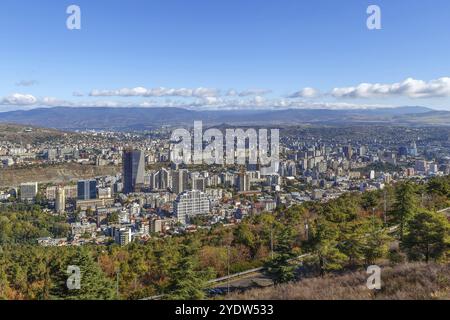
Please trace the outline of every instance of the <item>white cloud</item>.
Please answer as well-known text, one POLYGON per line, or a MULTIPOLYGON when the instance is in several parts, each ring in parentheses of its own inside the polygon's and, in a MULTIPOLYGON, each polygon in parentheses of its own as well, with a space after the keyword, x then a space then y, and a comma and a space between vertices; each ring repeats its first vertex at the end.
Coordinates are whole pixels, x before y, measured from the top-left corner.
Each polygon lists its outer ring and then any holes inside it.
POLYGON ((450 97, 450 77, 444 77, 437 79, 426 82, 426 81, 409 78, 402 82, 390 84, 381 84, 377 83, 373 84, 367 83, 362 83, 355 87, 334 88, 331 93, 332 96, 338 98, 386 98, 400 96, 411 98, 425 98, 450 97))
POLYGON ((37 100, 33 95, 27 94, 26 94, 15 93, 11 95, 4 98, 0 101, 0 104, 5 105, 12 105, 21 106, 34 105, 37 101, 37 100))
POLYGON ((266 89, 250 89, 242 91, 238 94, 240 97, 255 96, 262 96, 268 94, 269 94, 273 91, 272 90, 266 89))
MULTIPOLYGON (((268 109, 266 110, 275 109, 333 109, 337 110, 350 109, 366 109, 385 108, 390 107, 389 105, 369 104, 356 104, 337 102, 312 102, 299 100, 278 98, 279 99, 266 99, 260 96, 257 96, 250 99, 216 99, 215 101, 209 100, 207 104, 204 99, 193 102, 194 103, 180 102, 173 103, 169 106, 191 109, 212 110, 232 110, 255 109, 268 109)), ((164 105, 158 104, 154 106, 162 106, 164 105)))
POLYGON ((315 89, 310 87, 308 87, 301 89, 302 90, 296 92, 289 96, 291 98, 314 98, 318 96, 319 95, 319 91, 315 89))
POLYGON ((226 96, 232 97, 240 95, 239 94, 239 92, 233 89, 231 89, 227 91, 226 96))
POLYGON ((151 100, 136 101, 106 100, 71 101, 50 97, 37 98, 31 95, 15 94, 0 100, 0 104, 8 106, 25 107, 114 107, 118 108, 123 107, 141 107, 145 108, 158 107, 175 107, 196 110, 231 110, 254 109, 358 109, 369 109, 389 106, 382 105, 318 102, 311 102, 294 99, 274 98, 276 99, 267 99, 261 96, 257 96, 249 98, 242 98, 238 97, 234 98, 206 97, 191 99, 181 99, 176 100, 168 98, 163 100, 159 98, 151 100))
POLYGON ((173 97, 177 96, 180 97, 196 97, 200 98, 207 97, 215 97, 219 95, 219 91, 217 89, 205 88, 201 88, 203 87, 193 89, 183 88, 176 89, 172 88, 166 88, 162 87, 149 89, 142 87, 136 87, 134 88, 125 88, 114 90, 92 90, 89 96, 97 97, 106 96, 110 97, 114 96, 121 97, 173 97))
POLYGON ((40 83, 36 80, 22 80, 18 82, 17 81, 16 86, 30 87, 31 86, 37 85, 40 83))
POLYGON ((52 97, 36 97, 30 94, 15 93, 0 99, 0 104, 3 110, 13 108, 56 107, 176 107, 190 109, 209 110, 264 109, 368 109, 393 106, 368 103, 349 103, 351 98, 379 98, 383 97, 390 98, 397 97, 420 98, 450 97, 450 78, 446 77, 429 81, 417 80, 410 78, 400 83, 384 84, 377 84, 363 83, 353 87, 335 88, 327 93, 321 93, 313 87, 306 87, 286 97, 273 97, 263 96, 271 90, 257 89, 239 91, 233 90, 225 91, 222 95, 220 90, 200 87, 195 89, 181 88, 176 89, 163 87, 148 89, 143 87, 125 88, 114 90, 94 90, 88 95, 75 91, 72 96, 79 97, 85 96, 84 101, 70 100, 64 100, 52 97), (329 98, 348 99, 337 101, 329 98), (98 97, 105 100, 97 100, 92 97, 98 97), (320 96, 326 101, 318 101, 320 96), (120 99, 127 96, 131 99, 120 99))
MULTIPOLYGON (((134 88, 124 88, 113 90, 101 90, 95 89, 91 91, 90 96, 97 97, 111 97, 115 96, 120 97, 191 97, 196 98, 217 97, 221 95, 220 90, 212 88, 204 88, 202 87, 193 89, 185 88, 163 88, 165 87, 153 88, 136 87, 134 88)), ((242 97, 255 96, 262 96, 271 93, 273 90, 263 89, 249 89, 242 91, 230 90, 224 95, 229 97, 236 96, 242 97)))

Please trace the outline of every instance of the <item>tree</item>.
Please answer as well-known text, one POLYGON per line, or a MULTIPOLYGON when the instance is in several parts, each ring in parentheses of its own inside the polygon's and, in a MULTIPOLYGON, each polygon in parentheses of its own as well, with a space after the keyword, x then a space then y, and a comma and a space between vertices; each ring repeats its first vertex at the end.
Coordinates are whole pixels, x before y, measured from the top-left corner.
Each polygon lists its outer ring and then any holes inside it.
POLYGON ((183 248, 184 253, 179 263, 172 267, 170 274, 171 278, 168 287, 168 293, 165 297, 169 300, 200 300, 206 297, 207 280, 211 277, 211 270, 201 271, 197 271, 195 267, 196 264, 192 255, 188 254, 189 248, 183 248))
POLYGON ((366 220, 361 218, 348 222, 339 223, 337 226, 339 230, 339 235, 337 247, 348 259, 349 265, 358 265, 364 257, 364 239, 366 235, 367 231, 365 227, 366 220))
POLYGON ((274 258, 268 263, 268 271, 274 278, 274 283, 283 283, 288 282, 294 280, 295 276, 295 265, 291 265, 291 260, 296 255, 293 253, 294 235, 293 229, 289 227, 285 227, 281 232, 277 238, 277 244, 275 248, 276 254, 274 258))
POLYGON ((56 299, 73 300, 109 300, 117 298, 115 294, 115 287, 114 282, 105 276, 97 262, 93 259, 92 254, 87 248, 76 248, 76 250, 65 257, 54 265, 52 274, 55 274, 54 285, 51 291, 51 295, 56 299), (69 266, 77 266, 80 270, 80 289, 76 289, 70 290, 67 285, 67 281, 70 276, 67 272, 69 266))
POLYGON ((209 246, 207 245, 200 249, 199 256, 199 262, 201 267, 204 268, 212 267, 216 273, 220 277, 227 275, 227 263, 228 259, 227 248, 222 247, 209 246))
POLYGON ((338 237, 339 231, 335 223, 330 222, 322 217, 315 221, 315 225, 312 231, 312 236, 310 241, 312 254, 312 261, 318 265, 320 273, 323 276, 327 272, 342 269, 345 262, 348 258, 345 254, 338 249, 338 237))
POLYGON ((35 203, 38 204, 43 204, 44 200, 44 199, 43 195, 39 192, 38 192, 35 197, 35 203))
POLYGON ((428 206, 427 205, 428 209, 439 209, 444 208, 449 206, 450 201, 450 181, 449 177, 435 177, 430 180, 426 186, 426 191, 431 196, 431 200, 428 206))
POLYGON ((400 240, 402 240, 404 236, 405 232, 405 227, 410 219, 416 211, 418 206, 417 196, 415 193, 414 187, 409 181, 398 186, 396 190, 396 201, 394 205, 394 209, 393 213, 396 223, 400 224, 400 240))
POLYGON ((365 192, 362 196, 362 204, 361 202, 362 207, 366 210, 372 210, 372 209, 377 207, 378 205, 378 200, 377 196, 375 192, 365 192))
POLYGON ((7 296, 7 292, 9 289, 9 285, 6 272, 2 269, 0 269, 0 300, 3 300, 8 298, 7 296))
POLYGON ((447 255, 450 245, 450 239, 449 235, 450 229, 450 225, 445 216, 434 212, 424 210, 415 215, 413 219, 409 222, 409 231, 406 235, 402 244, 407 254, 409 259, 417 261, 424 261, 428 263, 430 259, 437 260, 447 255))
POLYGON ((0 300, 7 299, 7 292, 9 289, 9 285, 8 276, 5 270, 6 268, 6 262, 3 256, 2 248, 0 246, 0 300))
POLYGON ((8 243, 12 234, 12 226, 11 222, 9 218, 5 216, 0 216, 0 244, 3 244, 8 243))
POLYGON ((448 177, 434 177, 429 181, 427 185, 427 189, 428 193, 432 194, 436 194, 442 196, 448 197, 450 194, 450 182, 448 177))
POLYGON ((244 222, 238 226, 238 227, 235 232, 235 241, 238 243, 243 244, 252 249, 253 250, 255 246, 255 240, 256 242, 255 236, 252 231, 248 223, 244 222))
POLYGON ((387 232, 383 227, 383 222, 377 217, 373 216, 365 221, 365 232, 363 240, 362 238, 363 246, 362 252, 365 259, 366 265, 370 265, 374 264, 376 260, 385 256, 388 252, 388 244, 391 239, 387 232))

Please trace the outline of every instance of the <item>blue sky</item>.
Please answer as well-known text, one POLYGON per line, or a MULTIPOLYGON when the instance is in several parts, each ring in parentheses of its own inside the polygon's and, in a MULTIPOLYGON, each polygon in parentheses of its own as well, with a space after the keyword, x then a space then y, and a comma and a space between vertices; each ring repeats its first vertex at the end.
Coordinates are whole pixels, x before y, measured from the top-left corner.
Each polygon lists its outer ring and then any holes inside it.
POLYGON ((2 0, 0 6, 0 111, 35 108, 41 106, 130 106, 181 106, 191 108, 222 108, 319 107, 342 108, 417 105, 450 110, 450 2, 446 0, 371 0, 213 0, 72 0, 2 0), (76 3, 81 9, 82 30, 67 30, 66 25, 66 7, 76 3), (368 30, 366 9, 371 3, 381 7, 382 30, 368 30))

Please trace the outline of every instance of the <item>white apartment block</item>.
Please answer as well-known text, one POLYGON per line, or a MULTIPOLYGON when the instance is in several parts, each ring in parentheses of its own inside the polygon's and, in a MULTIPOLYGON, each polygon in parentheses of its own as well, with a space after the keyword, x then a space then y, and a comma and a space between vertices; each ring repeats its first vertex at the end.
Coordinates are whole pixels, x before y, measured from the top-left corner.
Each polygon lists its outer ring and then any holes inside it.
POLYGON ((193 190, 181 193, 174 202, 174 214, 176 215, 178 222, 183 224, 187 224, 189 217, 206 214, 210 213, 210 202, 207 194, 198 190, 193 190))

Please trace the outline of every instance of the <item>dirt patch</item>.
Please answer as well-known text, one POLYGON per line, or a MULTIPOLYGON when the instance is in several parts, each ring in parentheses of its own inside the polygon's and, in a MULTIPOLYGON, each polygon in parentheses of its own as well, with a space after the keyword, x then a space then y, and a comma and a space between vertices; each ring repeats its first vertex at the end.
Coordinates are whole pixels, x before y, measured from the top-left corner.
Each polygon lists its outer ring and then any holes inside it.
POLYGON ((42 167, 32 167, 16 168, 0 169, 0 187, 4 187, 17 186, 22 183, 28 182, 51 183, 66 183, 82 179, 92 178, 98 176, 114 175, 120 172, 120 167, 110 166, 100 166, 73 164, 61 164, 42 167))

